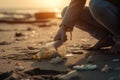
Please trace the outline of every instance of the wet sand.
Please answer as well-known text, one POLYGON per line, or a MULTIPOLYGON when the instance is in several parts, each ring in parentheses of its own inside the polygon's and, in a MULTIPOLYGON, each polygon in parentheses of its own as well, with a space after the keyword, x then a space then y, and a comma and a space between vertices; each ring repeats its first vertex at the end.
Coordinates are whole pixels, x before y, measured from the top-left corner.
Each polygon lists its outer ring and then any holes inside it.
MULTIPOLYGON (((93 71, 79 71, 79 75, 81 78, 81 80, 120 80, 120 65, 120 61, 116 62, 111 61, 114 59, 120 59, 120 55, 115 55, 106 53, 103 51, 93 51, 89 52, 84 50, 80 50, 84 53, 82 54, 74 54, 71 56, 67 57, 67 61, 61 63, 55 64, 50 64, 49 61, 51 60, 34 60, 30 57, 34 54, 38 52, 40 47, 45 44, 52 41, 54 36, 59 28, 58 25, 61 22, 59 21, 56 22, 52 22, 52 25, 42 25, 41 23, 37 24, 12 24, 0 23, 0 64, 0 72, 4 72, 14 70, 15 66, 16 63, 20 63, 21 65, 25 67, 25 71, 28 70, 36 68, 54 70, 62 71, 66 71, 68 69, 68 65, 73 65, 77 64, 79 65, 88 63, 86 62, 87 58, 86 57, 90 55, 91 56, 93 56, 93 64, 97 64, 98 68, 97 70, 93 71), (105 73, 100 70, 106 65, 106 64, 113 68, 114 70, 105 73), (117 79, 111 79, 111 77, 115 78, 117 79), (32 50, 31 48, 32 46, 32 50), (118 67, 119 69, 117 69, 118 67)), ((73 37, 72 41, 70 40, 69 39, 69 32, 68 35, 68 41, 58 50, 60 54, 64 55, 68 53, 65 52, 69 50, 69 48, 68 47, 72 45, 73 46, 77 45, 86 44, 94 45, 97 41, 97 40, 93 38, 87 33, 75 28, 73 32, 73 37)))

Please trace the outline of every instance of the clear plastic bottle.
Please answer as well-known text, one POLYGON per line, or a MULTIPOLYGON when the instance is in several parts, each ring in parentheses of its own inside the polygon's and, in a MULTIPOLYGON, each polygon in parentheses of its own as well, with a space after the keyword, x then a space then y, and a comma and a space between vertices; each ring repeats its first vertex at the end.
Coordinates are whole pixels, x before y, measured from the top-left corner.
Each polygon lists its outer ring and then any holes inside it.
POLYGON ((47 59, 58 56, 59 54, 54 45, 59 41, 52 41, 54 42, 47 43, 45 46, 41 47, 39 52, 32 57, 35 59, 47 59))

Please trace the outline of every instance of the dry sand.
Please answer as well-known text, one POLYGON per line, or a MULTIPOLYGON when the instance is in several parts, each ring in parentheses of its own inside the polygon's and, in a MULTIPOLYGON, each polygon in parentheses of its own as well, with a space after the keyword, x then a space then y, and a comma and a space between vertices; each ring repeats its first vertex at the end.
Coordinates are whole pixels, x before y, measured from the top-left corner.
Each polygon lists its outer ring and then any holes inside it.
MULTIPOLYGON (((104 52, 96 51, 92 52, 88 52, 83 50, 83 54, 75 54, 72 56, 66 58, 68 58, 66 62, 61 63, 57 64, 51 64, 50 65, 49 60, 41 60, 43 61, 32 60, 30 55, 23 55, 26 54, 32 54, 37 52, 41 46, 47 43, 52 41, 54 36, 58 29, 58 25, 60 22, 58 21, 54 24, 44 27, 44 25, 40 27, 41 23, 39 24, 12 24, 0 23, 0 43, 1 41, 0 50, 0 72, 4 72, 14 70, 15 66, 16 63, 20 63, 21 65, 25 67, 25 71, 28 70, 35 68, 48 69, 54 70, 65 71, 68 69, 66 65, 75 64, 79 64, 79 65, 88 63, 87 62, 86 59, 86 55, 92 55, 93 57, 94 64, 97 64, 98 66, 98 70, 92 71, 80 71, 79 74, 81 78, 81 80, 120 80, 120 69, 118 70, 113 70, 107 73, 101 72, 102 67, 106 64, 115 69, 118 68, 120 68, 120 62, 115 62, 117 63, 112 62, 113 59, 120 59, 120 55, 113 55, 105 54, 104 52), (36 48, 30 51, 29 47, 36 48), (112 78, 117 78, 115 79, 110 79, 112 78), (17 34, 18 33, 23 33, 21 34, 17 34), (19 37, 15 37, 17 36, 21 36, 19 37), (16 36, 15 35, 16 33, 16 36), (12 54, 14 55, 11 55, 12 54)), ((89 44, 93 45, 95 44, 97 40, 93 38, 87 33, 75 28, 73 32, 73 37, 72 41, 70 40, 69 39, 69 32, 68 35, 68 41, 59 49, 59 53, 62 54, 66 54, 67 48, 68 46, 73 45, 89 44)))

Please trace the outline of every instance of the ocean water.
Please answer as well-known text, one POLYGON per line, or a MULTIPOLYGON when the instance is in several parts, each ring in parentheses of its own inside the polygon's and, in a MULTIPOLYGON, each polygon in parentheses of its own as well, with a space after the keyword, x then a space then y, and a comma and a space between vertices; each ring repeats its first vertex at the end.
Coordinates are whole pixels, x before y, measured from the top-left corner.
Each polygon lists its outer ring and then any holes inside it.
POLYGON ((11 8, 9 9, 0 9, 0 14, 2 12, 15 13, 32 13, 30 14, 37 12, 61 12, 62 9, 54 8, 55 9, 47 8, 11 8))
MULTIPOLYGON (((24 8, 13 8, 9 9, 0 9, 0 18, 4 18, 5 17, 10 18, 15 17, 12 15, 21 14, 28 14, 32 16, 33 15, 35 14, 33 13, 42 12, 55 12, 56 13, 56 17, 60 18, 62 16, 60 14, 62 9, 54 8, 55 9, 41 8, 26 8, 28 9, 24 8)), ((19 17, 25 17, 23 15, 19 15, 19 17)), ((18 15, 17 16, 18 18, 18 15)))

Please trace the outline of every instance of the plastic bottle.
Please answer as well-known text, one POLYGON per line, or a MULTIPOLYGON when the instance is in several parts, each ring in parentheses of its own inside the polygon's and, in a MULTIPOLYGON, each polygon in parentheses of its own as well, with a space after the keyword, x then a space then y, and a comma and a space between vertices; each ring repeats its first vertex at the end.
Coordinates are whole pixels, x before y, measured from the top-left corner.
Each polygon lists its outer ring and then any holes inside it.
POLYGON ((47 43, 45 46, 41 47, 39 52, 32 57, 35 59, 46 59, 58 56, 59 54, 57 50, 56 50, 54 45, 59 41, 52 41, 54 42, 47 43))

